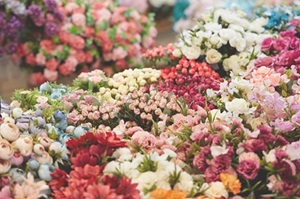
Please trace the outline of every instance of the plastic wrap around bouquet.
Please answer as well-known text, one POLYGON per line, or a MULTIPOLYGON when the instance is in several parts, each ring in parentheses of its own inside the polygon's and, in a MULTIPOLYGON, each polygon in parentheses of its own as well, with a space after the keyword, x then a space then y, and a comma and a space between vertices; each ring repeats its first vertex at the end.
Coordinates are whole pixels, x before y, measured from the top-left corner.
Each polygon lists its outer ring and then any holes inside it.
POLYGON ((46 0, 39 4, 31 4, 28 10, 28 19, 24 37, 21 38, 22 41, 14 58, 20 60, 21 66, 32 72, 30 79, 33 84, 40 84, 46 81, 55 81, 59 75, 66 76, 75 72, 84 71, 97 68, 106 68, 109 73, 122 70, 126 68, 141 67, 141 54, 145 48, 153 47, 155 37, 157 33, 153 23, 153 17, 139 14, 135 9, 120 6, 112 0, 90 1, 65 1, 58 4, 52 0, 46 0))

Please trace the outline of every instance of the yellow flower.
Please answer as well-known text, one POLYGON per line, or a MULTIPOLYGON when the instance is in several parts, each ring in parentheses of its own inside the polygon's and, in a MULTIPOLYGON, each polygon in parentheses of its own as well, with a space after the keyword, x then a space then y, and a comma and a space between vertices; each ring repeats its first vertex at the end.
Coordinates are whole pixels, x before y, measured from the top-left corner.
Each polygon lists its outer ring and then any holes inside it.
POLYGON ((186 193, 179 190, 165 190, 160 188, 158 189, 157 189, 153 191, 152 191, 150 195, 151 199, 185 199, 187 194, 186 193))
POLYGON ((240 193, 241 188, 241 184, 239 180, 236 176, 224 173, 221 173, 220 176, 220 178, 222 182, 228 191, 233 193, 235 195, 239 193, 240 193))

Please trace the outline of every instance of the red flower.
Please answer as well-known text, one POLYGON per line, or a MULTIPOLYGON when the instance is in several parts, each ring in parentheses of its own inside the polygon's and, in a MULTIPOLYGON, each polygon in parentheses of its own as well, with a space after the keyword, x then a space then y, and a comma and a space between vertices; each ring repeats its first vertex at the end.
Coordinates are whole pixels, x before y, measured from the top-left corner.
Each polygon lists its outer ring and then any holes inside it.
POLYGON ((87 191, 83 193, 84 198, 87 199, 94 199, 98 198, 105 199, 120 199, 124 198, 122 196, 118 196, 110 186, 101 184, 96 184, 98 185, 90 185, 87 187, 87 191))
POLYGON ((49 187, 50 186, 52 190, 58 190, 62 187, 64 187, 68 185, 67 178, 67 173, 63 170, 57 169, 56 168, 52 174, 51 173, 52 179, 49 183, 49 187))
POLYGON ((89 152, 82 151, 80 152, 79 152, 71 158, 72 166, 73 167, 84 167, 86 165, 97 165, 98 162, 98 158, 97 157, 90 154, 89 152))
POLYGON ((69 149, 73 152, 73 151, 77 151, 82 148, 84 147, 88 147, 94 144, 97 144, 97 140, 95 138, 95 134, 91 132, 87 132, 87 133, 83 135, 76 139, 70 139, 66 144, 69 149))
POLYGON ((95 136, 97 140, 100 145, 109 147, 110 148, 116 148, 125 147, 126 145, 126 143, 125 142, 120 140, 116 135, 116 134, 112 132, 107 132, 109 133, 99 133, 95 135, 95 136))

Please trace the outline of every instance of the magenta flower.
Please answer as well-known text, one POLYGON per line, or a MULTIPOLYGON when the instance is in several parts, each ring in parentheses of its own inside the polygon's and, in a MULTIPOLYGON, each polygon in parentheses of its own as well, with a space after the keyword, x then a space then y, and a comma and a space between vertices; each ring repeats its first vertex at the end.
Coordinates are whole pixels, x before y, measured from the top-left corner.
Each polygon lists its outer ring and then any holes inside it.
POLYGON ((244 178, 248 180, 252 180, 255 179, 258 173, 260 166, 260 161, 259 156, 252 152, 247 152, 249 153, 242 153, 239 157, 239 163, 237 168, 237 172, 244 178))

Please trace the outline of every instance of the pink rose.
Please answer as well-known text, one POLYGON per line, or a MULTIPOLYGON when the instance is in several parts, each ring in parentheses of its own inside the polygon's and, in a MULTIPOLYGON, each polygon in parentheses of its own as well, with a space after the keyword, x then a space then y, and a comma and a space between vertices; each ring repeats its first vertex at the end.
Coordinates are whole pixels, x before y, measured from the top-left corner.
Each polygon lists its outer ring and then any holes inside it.
POLYGON ((123 6, 128 7, 132 7, 136 8, 139 13, 145 13, 147 11, 148 7, 148 5, 147 0, 140 0, 136 1, 128 0, 119 0, 120 5, 123 6))
POLYGON ((261 44, 261 49, 264 51, 268 51, 272 49, 272 45, 273 45, 275 39, 273 37, 269 37, 269 38, 264 39, 261 44))
POLYGON ((69 41, 70 46, 75 49, 80 50, 82 50, 85 46, 85 41, 82 37, 78 36, 74 36, 72 35, 69 41))
POLYGON ((288 30, 280 32, 280 36, 283 37, 294 37, 297 32, 294 30, 288 30))
POLYGON ((274 64, 278 66, 290 66, 294 64, 294 62, 295 58, 299 57, 299 55, 300 53, 296 51, 292 50, 288 51, 287 49, 286 51, 282 51, 281 53, 277 55, 274 61, 274 64))
POLYGON ((50 53, 54 48, 53 42, 50 40, 42 40, 40 43, 41 50, 42 49, 46 51, 46 52, 50 53))
POLYGON ((65 9, 69 12, 67 13, 72 13, 75 9, 79 8, 78 4, 74 2, 70 2, 66 4, 68 5, 65 6, 65 9))
POLYGON ((107 9, 105 8, 104 8, 97 10, 93 10, 93 15, 95 19, 96 23, 96 25, 100 25, 103 21, 110 21, 111 16, 112 16, 111 12, 107 9))
POLYGON ((44 75, 47 80, 52 82, 56 80, 58 76, 58 72, 56 71, 52 71, 47 69, 47 68, 45 69, 44 70, 44 75))
POLYGON ((55 71, 57 68, 59 64, 57 60, 55 58, 51 58, 51 59, 47 61, 46 66, 47 69, 53 71, 55 71))
POLYGON ((65 63, 61 65, 60 64, 59 69, 58 67, 60 73, 64 76, 66 76, 72 74, 75 69, 73 66, 67 63, 65 63))
POLYGON ((78 64, 78 62, 75 56, 69 56, 65 61, 65 63, 71 66, 75 69, 78 64))
POLYGON ((84 15, 80 13, 76 13, 72 15, 71 19, 73 23, 77 26, 85 26, 86 24, 86 19, 85 15, 84 15))
POLYGON ((84 35, 85 33, 86 37, 92 37, 94 35, 95 31, 93 27, 87 26, 86 26, 84 30, 84 35))
POLYGON ((288 48, 289 44, 289 40, 291 40, 287 37, 288 38, 279 38, 274 40, 273 45, 274 50, 278 51, 279 52, 288 48))
POLYGON ((83 51, 76 51, 76 54, 75 52, 74 56, 78 62, 78 64, 85 63, 86 59, 86 53, 83 51))
POLYGON ((46 58, 42 53, 38 53, 36 56, 36 61, 37 65, 44 66, 46 63, 46 58))
POLYGON ((269 67, 271 66, 273 62, 273 58, 271 57, 262 57, 260 58, 255 61, 255 65, 256 67, 265 66, 269 67))

